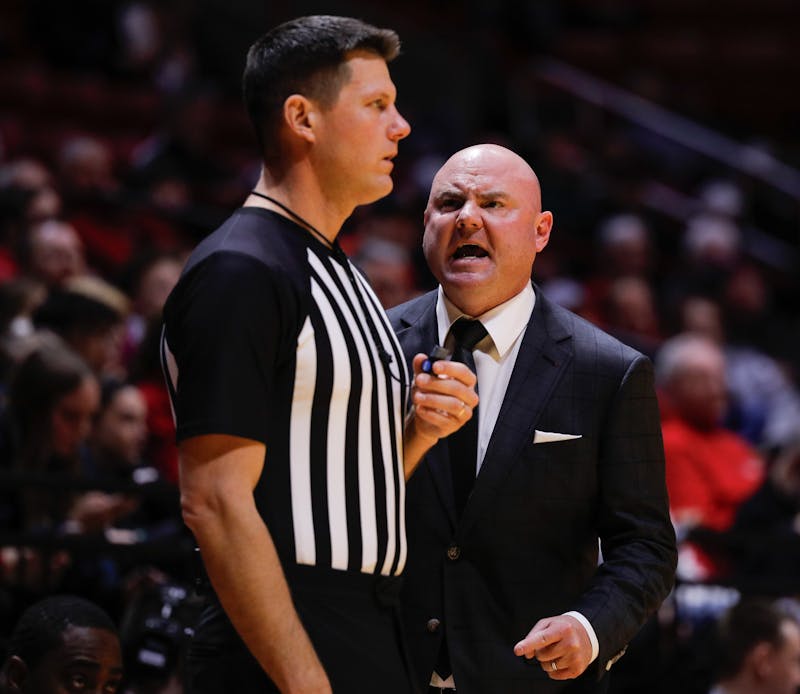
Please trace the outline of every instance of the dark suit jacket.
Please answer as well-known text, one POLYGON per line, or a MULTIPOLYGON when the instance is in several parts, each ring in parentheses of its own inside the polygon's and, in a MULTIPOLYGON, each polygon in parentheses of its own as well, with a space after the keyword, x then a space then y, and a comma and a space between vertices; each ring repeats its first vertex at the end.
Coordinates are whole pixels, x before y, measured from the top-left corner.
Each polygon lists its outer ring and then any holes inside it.
MULTIPOLYGON (((496 694, 605 691, 605 664, 620 652, 667 595, 673 582, 676 559, 675 537, 668 513, 660 423, 649 360, 570 312, 550 302, 537 289, 535 305, 480 472, 461 519, 456 519, 446 439, 431 449, 407 484, 408 557, 402 601, 406 630, 419 684, 426 688, 435 662, 443 629, 447 632, 458 694, 496 694), (580 611, 592 624, 599 640, 599 656, 581 678, 567 682, 550 681, 537 663, 513 655, 513 647, 539 619, 571 610, 580 611), (533 444, 535 430, 580 435, 575 439, 533 444), (603 562, 598 567, 598 537, 602 543, 603 562)), ((417 352, 428 352, 436 342, 435 291, 388 312, 409 362, 417 352)))

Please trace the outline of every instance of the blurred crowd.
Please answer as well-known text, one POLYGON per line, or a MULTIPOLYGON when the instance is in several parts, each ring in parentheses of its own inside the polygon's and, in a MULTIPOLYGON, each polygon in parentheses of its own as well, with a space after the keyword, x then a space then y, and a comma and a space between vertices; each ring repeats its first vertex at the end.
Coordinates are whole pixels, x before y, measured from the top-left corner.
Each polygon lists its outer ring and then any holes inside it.
MULTIPOLYGON (((0 642, 6 639, 26 605, 55 592, 73 592, 99 603, 120 628, 130 691, 179 692, 179 646, 192 628, 194 563, 192 542, 180 519, 173 425, 159 361, 160 313, 188 251, 241 201, 257 178, 259 164, 243 111, 225 73, 206 70, 207 55, 190 32, 192 10, 186 3, 96 2, 85 16, 60 2, 9 3, 0 13, 0 557, 0 642)), ((421 254, 422 216, 433 171, 458 147, 481 141, 498 141, 524 154, 541 179, 544 205, 556 215, 551 245, 537 260, 534 279, 541 291, 654 359, 661 404, 671 509, 681 546, 677 589, 616 669, 616 692, 707 691, 712 669, 701 646, 709 624, 744 595, 781 599, 796 611, 800 590, 800 283, 796 244, 800 204, 737 171, 722 166, 536 80, 531 54, 505 58, 510 79, 495 88, 511 113, 447 127, 452 114, 405 101, 399 77, 400 106, 414 127, 398 158, 395 191, 387 200, 357 211, 344 230, 342 244, 366 274, 387 309, 434 286, 421 254)))

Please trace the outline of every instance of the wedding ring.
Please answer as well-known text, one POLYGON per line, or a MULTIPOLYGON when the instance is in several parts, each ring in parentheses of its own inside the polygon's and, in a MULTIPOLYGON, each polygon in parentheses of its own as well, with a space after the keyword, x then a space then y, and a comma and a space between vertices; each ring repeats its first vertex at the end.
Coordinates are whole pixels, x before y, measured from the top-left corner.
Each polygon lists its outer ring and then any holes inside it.
POLYGON ((557 671, 558 669, 558 667, 555 661, 551 661, 550 663, 552 672, 553 671, 557 671))

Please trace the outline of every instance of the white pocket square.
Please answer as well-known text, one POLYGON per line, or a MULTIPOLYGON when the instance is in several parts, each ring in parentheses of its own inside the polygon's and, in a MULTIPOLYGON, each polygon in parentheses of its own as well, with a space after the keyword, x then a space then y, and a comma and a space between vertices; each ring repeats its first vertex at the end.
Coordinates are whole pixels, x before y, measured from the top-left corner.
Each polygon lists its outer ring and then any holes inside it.
POLYGON ((563 441, 581 438, 583 436, 581 435, 535 430, 533 441, 534 444, 553 442, 563 441))

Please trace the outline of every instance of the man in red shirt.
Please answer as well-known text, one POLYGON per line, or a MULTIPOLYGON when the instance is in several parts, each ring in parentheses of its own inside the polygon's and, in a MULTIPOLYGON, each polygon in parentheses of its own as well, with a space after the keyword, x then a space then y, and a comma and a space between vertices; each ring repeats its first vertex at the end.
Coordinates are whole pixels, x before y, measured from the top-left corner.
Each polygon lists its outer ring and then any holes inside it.
MULTIPOLYGON (((699 525, 723 532, 731 527, 738 506, 758 488, 764 477, 764 463, 758 453, 740 436, 722 427, 721 422, 727 403, 724 356, 717 345, 702 336, 684 334, 673 338, 663 345, 656 358, 656 381, 663 399, 662 431, 666 458, 666 477, 673 520, 679 530, 699 525)), ((688 577, 706 579, 718 575, 720 568, 701 555, 697 555, 699 572, 691 571, 688 577)))

